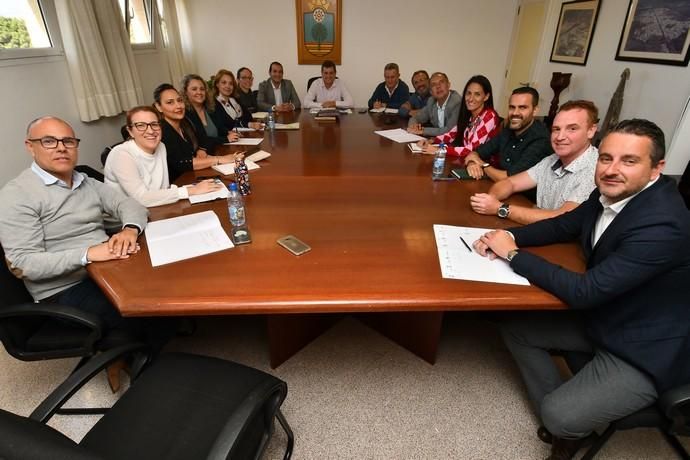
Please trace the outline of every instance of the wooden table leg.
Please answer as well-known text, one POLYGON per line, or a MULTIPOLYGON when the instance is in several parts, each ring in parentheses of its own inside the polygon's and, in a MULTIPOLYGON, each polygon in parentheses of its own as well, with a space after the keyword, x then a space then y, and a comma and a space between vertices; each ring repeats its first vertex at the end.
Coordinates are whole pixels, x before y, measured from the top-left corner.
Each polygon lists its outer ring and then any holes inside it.
POLYGON ((408 312, 374 313, 355 315, 359 319, 370 327, 431 364, 435 363, 441 331, 443 312, 408 312))
POLYGON ((340 314, 287 314, 283 315, 267 315, 267 330, 269 349, 270 365, 273 370, 287 360, 331 327, 344 316, 340 314))

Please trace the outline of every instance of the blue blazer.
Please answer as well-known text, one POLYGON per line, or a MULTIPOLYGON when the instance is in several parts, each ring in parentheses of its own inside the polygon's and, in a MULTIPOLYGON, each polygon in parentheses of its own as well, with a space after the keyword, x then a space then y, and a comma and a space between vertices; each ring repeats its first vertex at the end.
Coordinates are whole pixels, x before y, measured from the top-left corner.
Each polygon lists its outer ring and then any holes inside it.
POLYGON ((582 311, 588 335, 596 346, 604 348, 650 375, 661 392, 676 385, 690 383, 690 303, 687 289, 690 282, 690 214, 677 190, 675 181, 662 175, 655 184, 635 196, 608 227, 594 247, 590 244, 594 225, 602 207, 599 201, 599 192, 596 188, 587 200, 574 210, 560 216, 511 230, 519 246, 536 246, 580 239, 586 261, 586 273, 571 272, 526 251, 520 251, 512 260, 511 267, 532 282, 557 296, 572 309, 582 311))

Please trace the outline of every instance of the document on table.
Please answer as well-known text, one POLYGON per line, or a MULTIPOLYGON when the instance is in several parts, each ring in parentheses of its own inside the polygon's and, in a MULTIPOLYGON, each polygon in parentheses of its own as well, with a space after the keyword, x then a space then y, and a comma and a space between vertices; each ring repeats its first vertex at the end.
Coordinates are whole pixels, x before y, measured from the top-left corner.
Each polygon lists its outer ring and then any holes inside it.
POLYGON ((399 143, 406 143, 419 141, 424 139, 423 137, 410 133, 405 130, 401 128, 396 128, 398 129, 380 130, 374 132, 377 134, 399 143))
POLYGON ((260 144, 263 140, 263 138, 245 137, 241 138, 240 138, 236 141, 230 143, 226 143, 223 145, 248 145, 252 146, 260 144))
POLYGON ((400 110, 392 108, 381 107, 379 108, 375 108, 369 109, 370 112, 375 113, 380 113, 384 112, 390 114, 398 114, 400 110))
POLYGON ((485 233, 491 229, 443 225, 435 224, 434 229, 441 270, 443 278, 522 285, 529 285, 527 279, 514 272, 506 261, 502 259, 491 260, 478 254, 472 247, 472 243, 485 233), (466 248, 463 239, 469 245, 471 249, 466 248))
POLYGON ((416 143, 408 143, 407 145, 409 149, 410 149, 412 153, 423 153, 423 148, 418 146, 416 143))
POLYGON ((232 129, 237 132, 252 132, 256 131, 256 129, 247 127, 236 127, 232 129))
POLYGON ((268 152, 261 150, 258 151, 249 155, 245 157, 245 162, 248 161, 255 163, 271 156, 272 155, 268 152))
POLYGON ((293 123, 275 123, 275 129, 278 130, 297 130, 301 127, 299 122, 295 122, 293 123))
MULTIPOLYGON (((228 163, 226 164, 213 165, 212 168, 217 171, 224 175, 234 175, 234 167, 235 167, 234 163, 228 163)), ((254 162, 246 158, 245 163, 249 171, 257 169, 260 169, 260 166, 254 162)))
POLYGON ((152 266, 158 266, 211 253, 235 247, 223 229, 217 216, 212 210, 199 213, 152 222, 146 227, 145 234, 152 266))
MULTIPOLYGON (((210 192, 203 194, 193 195, 189 195, 188 199, 191 204, 195 204, 214 200, 219 199, 226 199, 229 193, 227 188, 226 188, 223 183, 223 187, 216 191, 210 192)), ((218 178, 218 182, 222 183, 218 178)))

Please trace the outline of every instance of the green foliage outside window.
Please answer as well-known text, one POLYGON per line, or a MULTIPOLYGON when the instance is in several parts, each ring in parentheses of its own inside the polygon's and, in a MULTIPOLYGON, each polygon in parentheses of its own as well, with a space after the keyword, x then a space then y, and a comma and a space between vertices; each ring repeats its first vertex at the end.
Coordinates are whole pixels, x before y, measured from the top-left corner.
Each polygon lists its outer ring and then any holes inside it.
POLYGON ((0 17, 0 48, 31 48, 31 40, 24 20, 17 18, 0 17))

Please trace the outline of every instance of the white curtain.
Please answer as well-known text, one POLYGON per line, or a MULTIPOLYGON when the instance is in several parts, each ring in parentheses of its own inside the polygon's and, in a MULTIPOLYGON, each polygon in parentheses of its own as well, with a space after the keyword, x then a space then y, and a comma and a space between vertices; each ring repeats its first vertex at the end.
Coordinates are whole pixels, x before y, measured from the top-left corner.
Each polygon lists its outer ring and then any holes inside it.
POLYGON ((185 4, 184 0, 158 0, 159 10, 161 21, 161 29, 165 46, 171 83, 178 85, 185 74, 192 73, 190 46, 185 4))
POLYGON ((121 14, 117 0, 56 0, 55 4, 66 58, 81 121, 92 121, 104 116, 114 116, 132 107, 144 103, 143 94, 127 32, 121 14))

